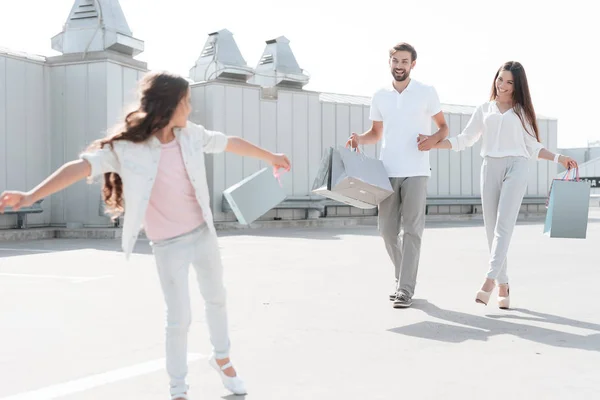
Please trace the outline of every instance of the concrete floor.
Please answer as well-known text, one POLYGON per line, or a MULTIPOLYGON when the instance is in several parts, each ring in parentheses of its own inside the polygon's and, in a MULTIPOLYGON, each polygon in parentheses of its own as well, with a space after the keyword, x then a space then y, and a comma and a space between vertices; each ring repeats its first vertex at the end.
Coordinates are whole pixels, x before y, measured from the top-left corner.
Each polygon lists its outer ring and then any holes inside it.
MULTIPOLYGON (((513 310, 498 310, 494 297, 487 307, 474 303, 474 294, 486 274, 488 250, 482 222, 429 222, 424 236, 418 284, 412 309, 394 310, 388 298, 393 282, 392 266, 374 227, 267 229, 219 233, 228 292, 233 361, 248 387, 248 396, 230 396, 206 362, 210 349, 200 294, 192 279, 193 324, 189 336, 191 399, 306 400, 449 399, 600 399, 600 305, 597 296, 600 279, 600 214, 591 213, 586 240, 551 239, 542 235, 542 222, 523 222, 516 228, 508 258, 513 310)), ((117 240, 56 239, 0 243, 0 399, 129 399, 168 400, 167 377, 164 367, 164 306, 148 242, 140 242, 129 263, 125 261, 117 240)))

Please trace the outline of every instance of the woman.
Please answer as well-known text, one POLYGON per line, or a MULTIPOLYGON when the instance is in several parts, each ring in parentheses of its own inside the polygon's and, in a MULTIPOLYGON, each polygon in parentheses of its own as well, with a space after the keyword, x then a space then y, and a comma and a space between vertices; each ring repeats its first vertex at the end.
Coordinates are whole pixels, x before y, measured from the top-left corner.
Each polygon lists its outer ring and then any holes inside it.
POLYGON ((244 383, 237 374, 229 359, 230 346, 223 272, 216 234, 212 219, 203 153, 229 152, 261 159, 278 168, 290 169, 290 163, 285 155, 268 152, 238 137, 229 137, 219 132, 209 131, 187 120, 191 110, 189 82, 180 76, 162 72, 146 74, 140 85, 141 93, 138 108, 126 116, 124 124, 114 134, 96 142, 78 159, 65 164, 30 192, 7 191, 0 195, 0 214, 7 205, 15 210, 32 204, 36 201, 64 189, 82 179, 104 175, 103 197, 109 212, 114 218, 122 214, 126 205, 122 244, 126 257, 131 253, 142 224, 152 244, 159 278, 167 308, 166 335, 166 366, 170 379, 171 400, 188 400, 186 379, 187 371, 187 337, 191 319, 188 285, 189 264, 195 268, 201 293, 205 301, 206 318, 213 350, 209 363, 219 374, 226 388, 237 395, 246 393, 244 383))
MULTIPOLYGON (((527 186, 528 174, 528 159, 535 158, 553 161, 562 164, 566 169, 577 168, 577 162, 568 157, 550 152, 540 143, 538 127, 524 68, 519 62, 511 61, 502 65, 496 73, 491 91, 490 101, 478 106, 461 135, 446 139, 436 144, 434 148, 461 151, 473 145, 482 137, 481 155, 484 159, 482 166, 480 179, 483 214, 490 251, 489 268, 486 279, 476 295, 476 302, 487 305, 491 294, 497 283, 498 287, 498 304, 501 309, 510 308, 509 281, 507 273, 507 254, 510 241, 527 186)), ((420 145, 429 138, 420 134, 418 141, 420 145)))

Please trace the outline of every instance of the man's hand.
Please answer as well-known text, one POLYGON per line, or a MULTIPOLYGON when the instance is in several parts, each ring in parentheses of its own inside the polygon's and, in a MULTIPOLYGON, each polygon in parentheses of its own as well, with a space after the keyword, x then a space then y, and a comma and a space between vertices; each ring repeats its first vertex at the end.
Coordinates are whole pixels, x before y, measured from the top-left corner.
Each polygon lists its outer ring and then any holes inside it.
POLYGON ((346 148, 351 147, 349 148, 354 148, 358 149, 359 142, 359 138, 358 134, 354 133, 352 133, 352 134, 348 140, 347 141, 345 146, 346 148))

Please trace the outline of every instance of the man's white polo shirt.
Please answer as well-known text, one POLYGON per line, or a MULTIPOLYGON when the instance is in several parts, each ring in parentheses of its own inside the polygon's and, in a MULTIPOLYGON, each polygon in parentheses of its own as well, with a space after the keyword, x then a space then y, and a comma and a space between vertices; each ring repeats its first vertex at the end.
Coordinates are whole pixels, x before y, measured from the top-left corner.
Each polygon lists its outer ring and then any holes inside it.
POLYGON ((411 79, 408 85, 402 93, 398 93, 392 85, 379 90, 373 95, 370 110, 370 119, 374 121, 383 121, 383 132, 382 147, 380 157, 390 177, 431 176, 429 153, 418 150, 417 139, 419 134, 430 135, 432 128, 432 117, 441 111, 441 105, 435 88, 411 79))

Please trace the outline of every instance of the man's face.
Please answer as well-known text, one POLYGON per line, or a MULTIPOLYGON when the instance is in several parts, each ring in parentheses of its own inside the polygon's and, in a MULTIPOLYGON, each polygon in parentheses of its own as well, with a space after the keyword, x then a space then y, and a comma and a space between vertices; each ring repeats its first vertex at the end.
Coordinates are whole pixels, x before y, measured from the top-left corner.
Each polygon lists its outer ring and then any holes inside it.
POLYGON ((407 79, 410 75, 411 70, 415 67, 415 62, 411 58, 411 53, 407 51, 397 51, 390 57, 390 66, 392 75, 396 81, 401 82, 407 79))

